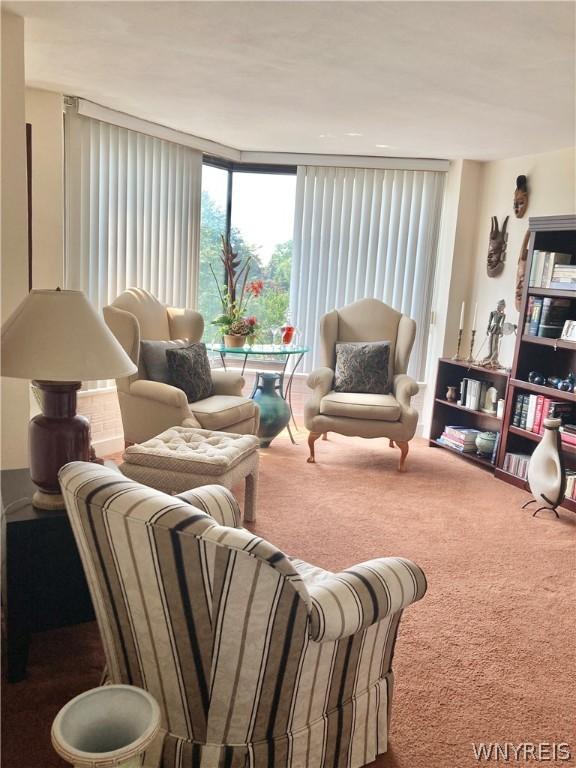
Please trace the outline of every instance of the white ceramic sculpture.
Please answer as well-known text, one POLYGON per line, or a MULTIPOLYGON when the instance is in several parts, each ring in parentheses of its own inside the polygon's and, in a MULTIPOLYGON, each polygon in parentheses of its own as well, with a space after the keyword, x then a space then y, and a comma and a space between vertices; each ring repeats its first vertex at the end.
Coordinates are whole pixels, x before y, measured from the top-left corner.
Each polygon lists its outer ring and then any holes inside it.
POLYGON ((528 469, 528 483, 532 494, 535 502, 539 505, 533 514, 534 517, 540 510, 552 510, 558 516, 556 509, 564 498, 566 483, 559 428, 561 424, 561 419, 545 419, 543 423, 544 433, 540 442, 532 454, 528 469))
POLYGON ((157 736, 160 726, 160 711, 156 700, 147 692, 137 687, 126 685, 112 685, 92 689, 74 698, 60 710, 53 723, 52 730, 52 745, 60 756, 77 768, 106 768, 113 766, 120 768, 141 768, 143 754, 157 736))

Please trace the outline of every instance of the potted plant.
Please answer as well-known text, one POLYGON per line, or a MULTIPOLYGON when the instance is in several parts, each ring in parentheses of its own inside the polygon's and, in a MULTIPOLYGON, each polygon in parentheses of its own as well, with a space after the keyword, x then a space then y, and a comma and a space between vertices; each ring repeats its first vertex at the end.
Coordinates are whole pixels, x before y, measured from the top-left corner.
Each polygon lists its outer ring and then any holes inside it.
POLYGON ((262 280, 255 280, 248 282, 251 258, 247 257, 243 263, 238 257, 238 253, 233 251, 230 241, 222 236, 222 251, 221 260, 224 266, 226 278, 226 286, 222 288, 211 264, 210 269, 215 280, 223 312, 213 320, 212 324, 219 328, 223 337, 224 346, 228 348, 241 348, 247 343, 253 344, 259 328, 256 316, 246 316, 246 310, 251 299, 260 295, 264 286, 262 280))

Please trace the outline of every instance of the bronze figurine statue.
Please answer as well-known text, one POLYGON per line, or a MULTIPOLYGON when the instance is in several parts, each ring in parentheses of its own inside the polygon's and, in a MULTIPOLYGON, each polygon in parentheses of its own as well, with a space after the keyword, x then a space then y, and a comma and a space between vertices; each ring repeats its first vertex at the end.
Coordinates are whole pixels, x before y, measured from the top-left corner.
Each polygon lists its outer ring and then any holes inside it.
POLYGON ((498 302, 496 309, 491 312, 486 332, 489 342, 489 348, 488 355, 481 361, 481 365, 488 368, 497 369, 502 368, 499 359, 499 352, 500 340, 504 334, 505 312, 506 305, 504 298, 498 302))

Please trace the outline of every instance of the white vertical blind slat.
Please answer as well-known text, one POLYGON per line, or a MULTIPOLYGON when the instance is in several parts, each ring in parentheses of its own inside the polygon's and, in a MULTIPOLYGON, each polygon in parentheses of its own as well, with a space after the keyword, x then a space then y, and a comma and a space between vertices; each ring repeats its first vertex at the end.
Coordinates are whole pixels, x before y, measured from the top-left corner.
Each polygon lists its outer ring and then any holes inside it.
POLYGON ((150 291, 164 303, 181 307, 194 306, 196 299, 201 189, 202 155, 196 150, 80 115, 70 111, 66 115, 66 257, 65 280, 67 287, 83 290, 99 310, 128 287, 136 286, 150 291))
POLYGON ((305 364, 308 371, 320 363, 318 327, 320 318, 325 312, 364 297, 376 297, 416 320, 418 329, 410 366, 411 374, 420 378, 424 371, 429 315, 445 172, 341 168, 306 166, 298 168, 297 178, 291 294, 291 305, 295 322, 312 350, 305 364))

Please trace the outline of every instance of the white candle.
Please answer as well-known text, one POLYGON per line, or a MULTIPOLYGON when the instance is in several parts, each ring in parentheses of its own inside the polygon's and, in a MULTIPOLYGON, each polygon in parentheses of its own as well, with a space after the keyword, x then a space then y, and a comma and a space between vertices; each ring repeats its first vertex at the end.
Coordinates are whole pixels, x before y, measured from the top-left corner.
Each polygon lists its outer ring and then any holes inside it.
POLYGON ((464 326, 465 303, 464 301, 463 301, 461 306, 461 310, 460 319, 459 329, 462 330, 464 326))
POLYGON ((472 330, 476 330, 477 323, 477 319, 478 303, 476 303, 474 313, 472 326, 472 330))

